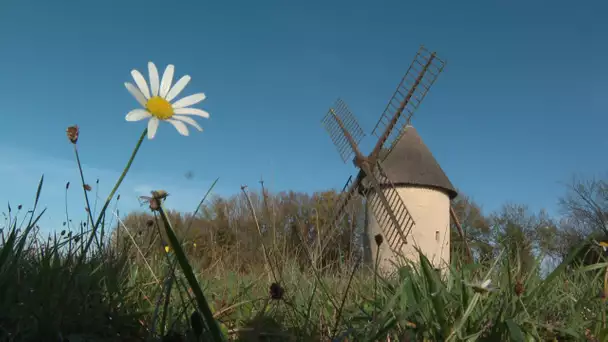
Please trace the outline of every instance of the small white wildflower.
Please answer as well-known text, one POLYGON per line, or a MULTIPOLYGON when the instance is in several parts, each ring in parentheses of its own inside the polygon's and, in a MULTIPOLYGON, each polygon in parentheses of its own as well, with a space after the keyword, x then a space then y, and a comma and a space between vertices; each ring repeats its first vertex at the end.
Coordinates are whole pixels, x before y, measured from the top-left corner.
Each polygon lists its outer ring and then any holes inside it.
POLYGON ((491 279, 487 279, 483 281, 484 282, 473 284, 469 284, 469 286, 471 286, 475 292, 480 293, 494 292, 496 289, 491 286, 491 279))

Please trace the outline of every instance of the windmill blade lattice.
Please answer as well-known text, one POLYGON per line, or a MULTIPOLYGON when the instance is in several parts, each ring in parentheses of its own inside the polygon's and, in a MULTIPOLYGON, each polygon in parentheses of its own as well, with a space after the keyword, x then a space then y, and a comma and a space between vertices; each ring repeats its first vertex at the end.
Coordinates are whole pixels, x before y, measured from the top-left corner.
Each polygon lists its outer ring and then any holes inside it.
MULTIPOLYGON (((344 216, 347 207, 351 200, 359 195, 358 191, 361 181, 361 180, 358 176, 353 182, 352 178, 354 177, 350 176, 345 185, 340 195, 329 222, 329 229, 336 227, 340 222, 344 216)), ((323 253, 331 241, 331 239, 326 239, 326 244, 325 242, 321 249, 323 253)))
MULTIPOLYGON (((358 144, 365 135, 354 116, 344 101, 338 99, 328 112, 322 121, 337 149, 344 163, 354 155, 359 155, 358 144)), ((354 182, 351 175, 343 188, 343 189, 331 220, 329 223, 333 227, 342 219, 344 211, 351 199, 357 195, 361 180, 358 176, 354 182)))
POLYGON ((328 112, 322 121, 322 123, 328 132, 342 159, 346 163, 356 153, 355 149, 365 135, 353 114, 345 103, 339 98, 331 109, 328 112))
POLYGON ((383 154, 382 161, 390 153, 403 134, 403 128, 409 123, 415 111, 420 105, 426 94, 444 68, 445 62, 438 58, 435 53, 431 53, 425 48, 421 46, 414 59, 386 107, 374 129, 372 134, 379 138, 379 143, 377 146, 386 149, 387 153, 383 154))
POLYGON ((373 170, 373 176, 378 184, 382 187, 382 191, 390 207, 386 207, 377 193, 375 196, 367 196, 369 205, 379 225, 383 231, 384 236, 392 250, 399 251, 407 242, 407 238, 411 230, 415 224, 414 220, 394 186, 390 180, 386 175, 379 161, 377 161, 376 166, 373 170), (391 210, 397 222, 391 218, 390 212, 391 210))
POLYGON ((358 196, 358 190, 360 183, 359 177, 355 179, 357 180, 353 182, 351 175, 345 185, 339 199, 332 218, 330 224, 334 227, 342 220, 346 208, 350 202, 354 197, 358 196))

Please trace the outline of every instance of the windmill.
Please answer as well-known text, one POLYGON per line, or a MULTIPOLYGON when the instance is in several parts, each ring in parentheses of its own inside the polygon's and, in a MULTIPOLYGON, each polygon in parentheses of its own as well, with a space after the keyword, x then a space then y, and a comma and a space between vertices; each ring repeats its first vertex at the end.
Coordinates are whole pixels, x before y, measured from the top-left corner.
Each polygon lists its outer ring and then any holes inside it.
MULTIPOLYGON (((445 66, 445 62, 422 45, 381 116, 372 133, 378 140, 369 155, 363 155, 358 146, 365 134, 345 102, 339 98, 322 121, 345 164, 350 158, 359 170, 357 176, 349 178, 343 190, 330 223, 332 227, 341 220, 348 204, 355 196, 363 196, 366 200, 368 256, 374 259, 378 247, 373 241, 376 234, 380 233, 385 241, 380 247, 381 257, 380 266, 385 267, 395 263, 398 255, 411 254, 418 247, 426 254, 440 244, 447 249, 439 252, 439 262, 449 262, 449 216, 455 217, 450 202, 456 195, 456 191, 418 135, 411 123, 412 116, 445 66), (419 199, 427 203, 425 210, 420 210, 419 199), (425 223, 425 227, 417 227, 415 219, 425 223), (442 232, 447 244, 439 242, 442 232), (441 230, 431 231, 436 228, 428 226, 442 226, 441 230), (413 215, 408 206, 417 208, 413 215)), ((457 222, 458 230, 466 243, 460 226, 457 222)))

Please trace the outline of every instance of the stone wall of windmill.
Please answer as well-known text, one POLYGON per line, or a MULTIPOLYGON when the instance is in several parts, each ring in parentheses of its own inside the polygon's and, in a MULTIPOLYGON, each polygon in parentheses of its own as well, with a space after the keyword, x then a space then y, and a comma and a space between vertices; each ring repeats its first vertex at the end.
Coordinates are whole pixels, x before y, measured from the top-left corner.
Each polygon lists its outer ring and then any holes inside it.
MULTIPOLYGON (((378 222, 383 220, 377 220, 369 206, 366 210, 366 235, 368 240, 366 254, 366 259, 372 263, 376 263, 375 256, 379 256, 379 268, 388 271, 393 270, 395 264, 403 264, 402 256, 415 263, 420 259, 416 247, 424 253, 435 268, 444 269, 450 262, 450 207, 451 201, 457 194, 453 186, 437 162, 416 131, 412 126, 407 126, 402 137, 383 163, 384 170, 412 217, 415 223, 407 238, 407 244, 402 247, 398 257, 392 252, 386 239, 381 245, 378 255, 375 234, 386 234, 378 222)), ((371 192, 368 196, 368 202, 373 201, 375 195, 371 192)))

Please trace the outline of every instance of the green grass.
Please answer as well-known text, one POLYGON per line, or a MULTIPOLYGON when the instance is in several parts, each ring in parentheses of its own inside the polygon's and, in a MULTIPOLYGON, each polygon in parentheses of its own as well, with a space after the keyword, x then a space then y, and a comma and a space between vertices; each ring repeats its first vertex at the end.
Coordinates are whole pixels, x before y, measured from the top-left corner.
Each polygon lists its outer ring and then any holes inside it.
POLYGON ((31 213, 31 222, 15 214, 0 237, 0 338, 9 341, 59 341, 63 339, 101 341, 159 340, 178 335, 189 341, 239 340, 298 341, 339 339, 361 341, 412 340, 474 340, 487 341, 510 340, 584 340, 586 331, 598 337, 605 336, 605 304, 598 294, 603 286, 607 263, 578 268, 567 268, 568 258, 548 277, 542 278, 535 273, 520 279, 517 262, 506 257, 510 253, 500 253, 492 265, 453 267, 443 279, 434 271, 426 258, 420 255, 419 268, 402 268, 396 276, 387 278, 375 275, 372 268, 363 265, 354 273, 354 265, 340 264, 335 272, 325 273, 313 267, 304 269, 294 260, 282 260, 280 265, 275 262, 280 254, 272 245, 267 248, 270 267, 262 265, 245 273, 227 264, 204 268, 186 250, 173 230, 168 216, 161 210, 157 213, 159 228, 167 230, 171 248, 169 254, 159 250, 142 258, 132 257, 138 251, 135 245, 116 246, 111 239, 102 240, 83 254, 92 232, 66 233, 42 239, 36 227, 36 213, 31 213), (284 293, 281 299, 272 299, 268 291, 276 275, 284 293), (491 278, 494 291, 480 291, 471 285, 491 278))

